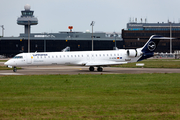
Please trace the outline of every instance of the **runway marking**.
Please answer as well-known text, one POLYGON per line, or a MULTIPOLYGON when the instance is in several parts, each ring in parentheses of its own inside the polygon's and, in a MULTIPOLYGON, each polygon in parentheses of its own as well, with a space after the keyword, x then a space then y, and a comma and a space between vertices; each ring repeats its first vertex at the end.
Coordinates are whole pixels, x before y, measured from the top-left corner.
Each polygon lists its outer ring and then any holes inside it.
POLYGON ((0 73, 0 75, 22 75, 24 74, 16 73, 0 73))

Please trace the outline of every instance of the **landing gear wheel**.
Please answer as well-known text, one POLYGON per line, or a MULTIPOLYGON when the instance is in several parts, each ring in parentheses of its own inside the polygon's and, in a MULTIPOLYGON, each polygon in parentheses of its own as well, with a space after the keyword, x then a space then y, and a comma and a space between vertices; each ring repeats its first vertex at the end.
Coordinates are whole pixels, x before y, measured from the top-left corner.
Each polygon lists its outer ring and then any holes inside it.
POLYGON ((16 72, 17 70, 17 68, 15 67, 13 67, 13 72, 16 72))
POLYGON ((102 72, 103 70, 103 68, 102 67, 98 67, 97 70, 98 72, 102 72))
POLYGON ((94 71, 94 67, 92 66, 90 66, 89 69, 89 71, 94 71))

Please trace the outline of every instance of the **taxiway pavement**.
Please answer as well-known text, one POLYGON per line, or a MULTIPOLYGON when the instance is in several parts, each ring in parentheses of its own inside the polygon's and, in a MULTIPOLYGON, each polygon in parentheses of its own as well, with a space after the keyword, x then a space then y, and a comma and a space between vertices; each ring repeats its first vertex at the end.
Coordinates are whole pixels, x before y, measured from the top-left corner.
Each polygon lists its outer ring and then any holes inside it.
POLYGON ((93 72, 89 71, 89 67, 79 66, 62 66, 58 65, 60 66, 36 66, 22 67, 22 69, 18 70, 16 71, 18 72, 14 72, 11 70, 0 70, 0 75, 41 75, 58 74, 131 74, 148 73, 180 73, 180 69, 173 69, 155 68, 130 68, 112 67, 107 67, 103 68, 103 72, 99 72, 95 69, 93 72))

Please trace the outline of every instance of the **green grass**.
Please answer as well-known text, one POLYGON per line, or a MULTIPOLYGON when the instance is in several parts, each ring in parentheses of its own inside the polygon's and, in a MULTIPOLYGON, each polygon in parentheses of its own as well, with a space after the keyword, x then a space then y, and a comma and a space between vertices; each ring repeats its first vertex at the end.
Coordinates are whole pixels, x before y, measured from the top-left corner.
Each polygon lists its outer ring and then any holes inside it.
POLYGON ((142 66, 136 66, 136 63, 142 63, 146 64, 142 67, 147 68, 180 68, 180 60, 172 59, 149 59, 141 61, 134 63, 130 63, 122 65, 118 65, 114 67, 123 67, 127 68, 125 67, 130 68, 138 68, 142 66))
MULTIPOLYGON (((0 70, 13 70, 13 68, 10 68, 6 66, 0 66, 0 70)), ((17 67, 18 70, 22 68, 18 67, 17 67)))
POLYGON ((0 60, 0 62, 6 62, 8 60, 0 60))
POLYGON ((175 74, 135 74, 103 75, 50 75, 28 76, 0 76, 0 119, 73 119, 71 120, 78 119, 76 120, 83 119, 118 119, 116 120, 123 119, 150 119, 154 120, 180 119, 180 74, 173 73, 175 74))
POLYGON ((12 70, 12 68, 8 68, 7 66, 0 66, 0 70, 12 70))

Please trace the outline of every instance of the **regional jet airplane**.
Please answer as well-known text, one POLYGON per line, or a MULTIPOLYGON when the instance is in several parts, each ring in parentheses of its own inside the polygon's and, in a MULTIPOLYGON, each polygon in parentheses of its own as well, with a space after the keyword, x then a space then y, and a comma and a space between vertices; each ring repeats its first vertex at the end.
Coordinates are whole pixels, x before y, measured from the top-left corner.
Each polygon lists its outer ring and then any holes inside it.
POLYGON ((153 56, 156 48, 161 38, 162 39, 170 39, 170 38, 154 35, 152 35, 147 42, 142 48, 132 49, 121 49, 117 50, 97 51, 86 51, 66 52, 42 52, 36 53, 38 52, 32 53, 21 53, 17 55, 13 58, 4 63, 6 64, 5 65, 12 68, 13 66, 13 70, 14 72, 18 71, 16 67, 26 66, 30 66, 35 65, 33 66, 48 65, 73 65, 88 66, 90 71, 94 71, 94 67, 97 67, 97 71, 103 71, 103 67, 114 65, 118 65, 123 64, 140 61, 148 58, 153 56))

